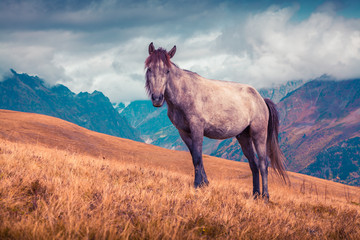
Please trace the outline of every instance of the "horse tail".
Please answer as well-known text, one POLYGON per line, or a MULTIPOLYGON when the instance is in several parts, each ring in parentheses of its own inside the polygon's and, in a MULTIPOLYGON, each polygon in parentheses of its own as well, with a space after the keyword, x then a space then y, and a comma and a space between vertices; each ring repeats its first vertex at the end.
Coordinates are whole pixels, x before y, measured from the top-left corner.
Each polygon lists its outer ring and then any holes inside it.
POLYGON ((272 100, 265 98, 267 99, 264 99, 267 106, 269 110, 268 133, 267 138, 267 153, 271 161, 272 166, 277 174, 282 178, 286 185, 287 181, 290 185, 290 181, 284 166, 285 160, 286 159, 279 146, 278 140, 279 124, 279 116, 275 103, 271 101, 272 100))

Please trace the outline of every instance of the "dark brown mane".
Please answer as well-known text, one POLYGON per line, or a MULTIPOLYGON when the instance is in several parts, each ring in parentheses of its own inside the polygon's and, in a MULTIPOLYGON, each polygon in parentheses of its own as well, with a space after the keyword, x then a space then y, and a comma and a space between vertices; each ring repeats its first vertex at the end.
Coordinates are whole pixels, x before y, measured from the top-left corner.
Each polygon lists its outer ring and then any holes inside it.
POLYGON ((150 97, 151 95, 150 83, 148 78, 146 74, 146 82, 145 87, 147 95, 150 97))
POLYGON ((170 68, 171 66, 170 56, 169 55, 165 49, 161 48, 160 48, 156 50, 146 59, 145 64, 145 66, 146 68, 150 66, 151 63, 156 63, 154 62, 162 61, 166 66, 170 68))

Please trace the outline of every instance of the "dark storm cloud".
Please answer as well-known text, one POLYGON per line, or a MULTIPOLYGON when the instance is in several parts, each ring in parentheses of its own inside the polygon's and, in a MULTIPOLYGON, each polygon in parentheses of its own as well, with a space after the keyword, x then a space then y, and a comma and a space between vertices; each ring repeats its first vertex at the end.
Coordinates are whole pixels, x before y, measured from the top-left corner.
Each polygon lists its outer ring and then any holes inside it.
POLYGON ((271 5, 275 4, 281 7, 286 7, 293 4, 283 0, 271 1, 266 0, 256 1, 243 0, 239 1, 204 1, 182 0, 177 1, 155 0, 95 0, 91 1, 71 0, 5 0, 0 2, 0 27, 2 31, 44 31, 55 30, 70 31, 78 33, 88 33, 92 36, 87 36, 81 41, 92 43, 96 43, 100 41, 109 42, 115 42, 121 40, 126 40, 139 35, 153 37, 175 35, 183 39, 196 32, 205 32, 211 29, 222 28, 235 22, 243 22, 250 12, 254 13, 264 11, 271 5))
POLYGON ((40 76, 50 83, 64 83, 74 91, 102 91, 114 101, 127 101, 145 97, 143 84, 144 78, 144 61, 147 56, 147 47, 150 42, 154 42, 155 46, 169 48, 176 44, 178 49, 174 60, 180 67, 190 69, 210 78, 239 81, 260 86, 271 83, 317 76, 327 73, 339 76, 355 76, 360 75, 358 68, 360 44, 358 5, 357 1, 311 1, 271 1, 267 0, 255 1, 246 0, 240 1, 204 1, 182 0, 177 1, 149 0, 134 1, 128 0, 98 0, 90 1, 68 0, 0 0, 0 73, 7 72, 11 67, 18 71, 40 76))
POLYGON ((140 26, 146 26, 158 23, 172 23, 178 21, 189 20, 196 24, 196 21, 213 8, 216 8, 219 4, 203 1, 204 2, 180 1, 113 1, 109 0, 99 1, 49 1, 32 0, 28 1, 1 1, 0 6, 1 28, 36 29, 58 28, 67 29, 96 30, 100 28, 104 28, 140 26))
POLYGON ((0 37, 13 41, 17 41, 11 34, 15 32, 31 32, 38 31, 42 32, 67 31, 78 35, 76 39, 84 44, 74 44, 73 51, 78 51, 82 48, 95 48, 109 44, 120 43, 136 37, 144 36, 154 39, 161 37, 166 38, 170 36, 176 36, 180 39, 185 39, 196 32, 205 32, 210 29, 219 28, 230 19, 234 20, 241 17, 242 11, 238 3, 227 2, 223 3, 216 1, 138 1, 116 1, 112 0, 94 1, 58 1, 35 0, 23 1, 10 1, 6 0, 0 2, 0 37), (234 15, 232 7, 239 7, 239 11, 234 15))
POLYGON ((73 29, 88 31, 98 30, 102 28, 117 28, 147 26, 153 26, 157 24, 172 25, 183 30, 189 26, 196 27, 209 27, 209 24, 214 24, 229 17, 236 17, 240 14, 256 9, 257 11, 266 9, 270 5, 275 4, 284 5, 287 1, 208 1, 204 1, 182 0, 178 1, 153 0, 139 0, 135 1, 127 0, 96 0, 92 1, 68 0, 30 0, 26 1, 14 0, 6 0, 0 2, 0 25, 2 28, 19 29, 73 29))

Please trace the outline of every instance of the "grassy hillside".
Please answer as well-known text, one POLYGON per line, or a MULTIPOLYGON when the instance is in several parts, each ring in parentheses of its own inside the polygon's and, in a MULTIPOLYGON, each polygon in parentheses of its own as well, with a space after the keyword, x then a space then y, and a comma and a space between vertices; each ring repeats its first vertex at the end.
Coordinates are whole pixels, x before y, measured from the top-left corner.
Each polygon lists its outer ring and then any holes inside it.
POLYGON ((305 181, 302 188, 290 188, 271 182, 271 202, 267 204, 261 201, 255 201, 251 198, 248 184, 240 179, 222 180, 214 179, 209 187, 197 190, 192 189, 192 176, 172 171, 114 160, 90 157, 61 150, 56 150, 34 145, 13 143, 5 141, 1 143, 0 164, 1 169, 0 194, 0 239, 30 239, 34 238, 45 239, 73 239, 84 238, 88 239, 117 238, 153 239, 162 238, 168 239, 227 238, 252 238, 256 239, 289 238, 335 238, 354 239, 360 237, 360 203, 359 194, 352 188, 343 186, 343 192, 338 195, 334 193, 330 182, 324 190, 320 184, 305 181))
POLYGON ((273 174, 269 181, 270 203, 265 203, 260 200, 253 200, 251 196, 251 176, 247 164, 204 156, 204 162, 211 182, 209 186, 198 190, 193 189, 193 172, 189 153, 166 150, 148 145, 95 133, 58 119, 40 115, 4 111, 0 111, 0 220, 0 239, 145 239, 250 239, 325 239, 358 239, 360 235, 360 189, 295 173, 289 173, 292 182, 292 186, 284 186, 273 174))

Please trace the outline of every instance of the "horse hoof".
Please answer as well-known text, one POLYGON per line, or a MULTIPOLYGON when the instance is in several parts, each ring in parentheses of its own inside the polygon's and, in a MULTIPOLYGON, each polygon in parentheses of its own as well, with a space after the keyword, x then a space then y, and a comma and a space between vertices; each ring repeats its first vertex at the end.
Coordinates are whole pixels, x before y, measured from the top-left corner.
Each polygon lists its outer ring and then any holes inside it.
POLYGON ((265 203, 269 203, 269 195, 267 194, 263 194, 262 196, 262 200, 263 199, 265 203))
POLYGON ((194 185, 195 189, 205 187, 209 185, 209 181, 207 180, 205 181, 201 181, 203 182, 197 183, 195 181, 194 185))
POLYGON ((260 193, 258 192, 254 192, 253 195, 253 199, 255 200, 259 199, 260 195, 260 193))

